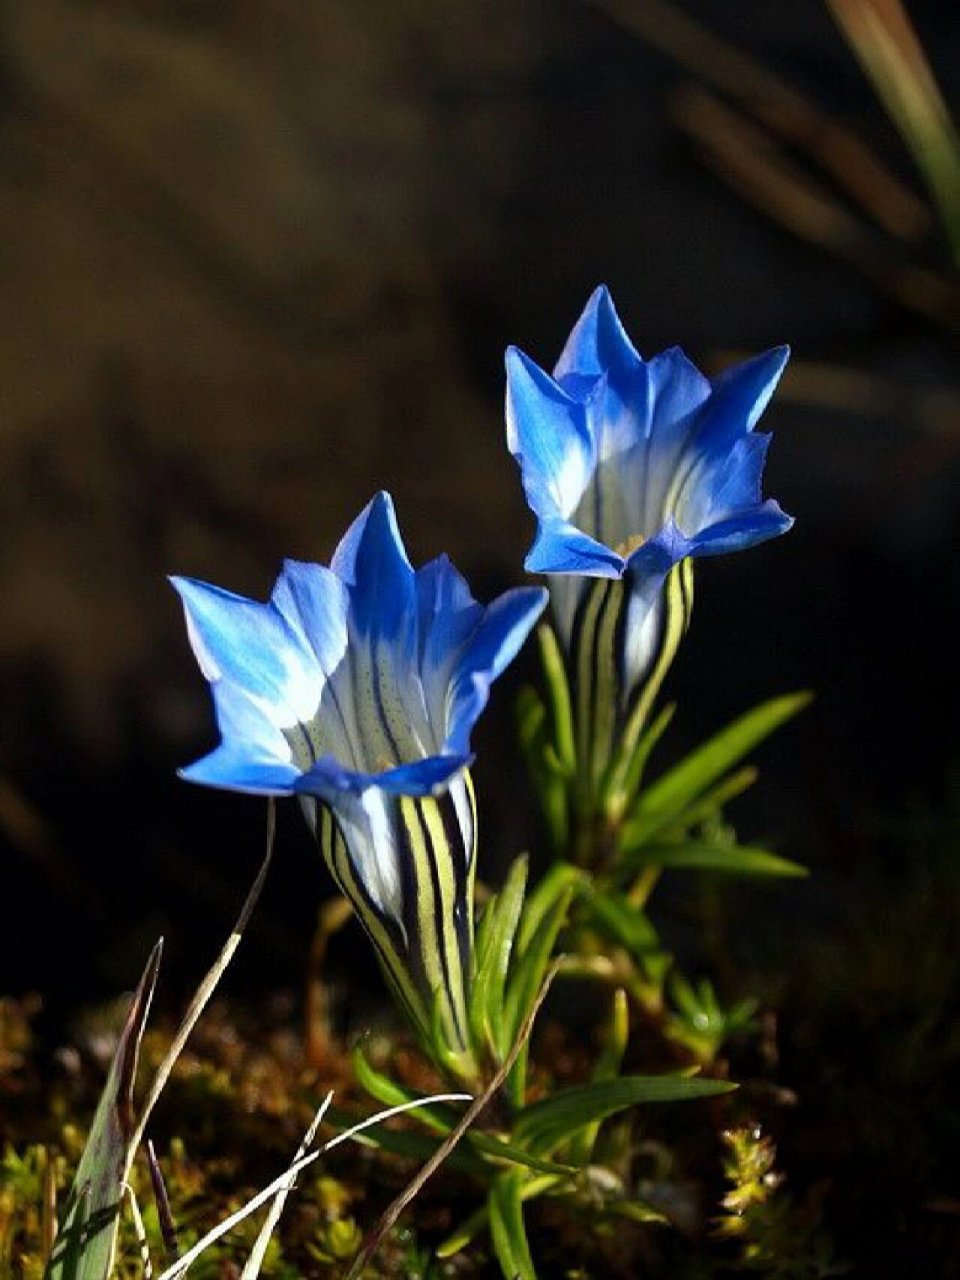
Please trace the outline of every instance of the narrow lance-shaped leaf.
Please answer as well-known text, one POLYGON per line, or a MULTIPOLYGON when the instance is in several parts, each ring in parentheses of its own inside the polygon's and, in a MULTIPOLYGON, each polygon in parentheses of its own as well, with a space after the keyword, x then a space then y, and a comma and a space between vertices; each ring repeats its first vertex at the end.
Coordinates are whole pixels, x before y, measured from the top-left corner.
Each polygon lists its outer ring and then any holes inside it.
MULTIPOLYGON (((515 1037, 533 1005, 543 980, 557 936, 565 921, 575 886, 568 882, 541 917, 538 927, 523 951, 519 951, 519 938, 523 931, 523 920, 518 935, 518 959, 512 970, 507 988, 503 1017, 506 1031, 511 1040, 515 1037)), ((525 1095, 528 1054, 529 1050, 526 1044, 521 1050, 508 1080, 508 1092, 515 1106, 522 1107, 525 1095)))
POLYGON ((523 1217, 522 1198, 522 1175, 516 1171, 510 1171, 495 1178, 488 1195, 488 1202, 491 1236, 495 1252, 503 1274, 506 1280, 537 1280, 537 1275, 527 1240, 523 1217))
MULTIPOLYGON (((592 1073, 592 1081, 599 1082, 616 1079, 620 1071, 629 1036, 629 1008, 626 990, 618 989, 614 992, 612 1008, 604 1034, 603 1046, 592 1073)), ((592 1156, 600 1128, 601 1121, 593 1120, 574 1136, 571 1154, 573 1162, 580 1167, 588 1164, 592 1156)))
POLYGON ((809 873, 803 866, 759 848, 702 841, 686 841, 671 845, 644 845, 630 862, 631 867, 652 866, 668 869, 712 872, 727 875, 757 877, 804 877, 809 873))
MULTIPOLYGON (((378 1101, 389 1106, 418 1104, 418 1116, 430 1129, 445 1138, 458 1122, 458 1116, 443 1107, 427 1107, 423 1096, 394 1082, 370 1066, 358 1045, 352 1055, 353 1066, 358 1083, 378 1101)), ((504 1163, 511 1162, 545 1174, 563 1175, 569 1172, 567 1167, 532 1156, 519 1147, 493 1135, 473 1129, 468 1136, 466 1145, 484 1156, 504 1163)), ((369 1139, 373 1145, 382 1145, 392 1150, 388 1142, 380 1142, 380 1136, 387 1138, 398 1136, 386 1130, 369 1139)), ((338 1125, 346 1125, 352 1121, 340 1113, 332 1113, 332 1117, 338 1125)))
POLYGON ((608 1081, 592 1082, 563 1090, 529 1106, 519 1118, 515 1127, 515 1137, 537 1155, 549 1154, 586 1124, 603 1120, 629 1107, 644 1103, 685 1101, 729 1092, 737 1086, 725 1082, 681 1075, 627 1076, 608 1081))
POLYGON ((734 721, 642 791, 631 814, 631 820, 655 815, 678 814, 738 762, 755 746, 809 703, 812 695, 806 691, 782 696, 766 701, 734 721))
POLYGON ((725 805, 751 787, 758 777, 758 770, 751 766, 745 766, 727 775, 700 795, 679 813, 669 812, 659 814, 641 815, 625 825, 621 833, 620 846, 623 853, 629 854, 659 834, 675 831, 689 830, 718 816, 725 805))
POLYGON ((502 1059, 510 1045, 503 1019, 504 991, 509 960, 522 906, 527 874, 527 858, 521 857, 513 862, 502 890, 490 900, 485 910, 476 942, 476 965, 471 994, 470 1023, 475 1045, 479 1048, 486 1043, 502 1059))
POLYGON ((119 1209, 131 1146, 136 1130, 133 1109, 133 1092, 140 1045, 157 978, 163 941, 156 944, 131 1002, 77 1172, 65 1208, 64 1217, 45 1271, 45 1280, 108 1280, 115 1251, 119 1209))

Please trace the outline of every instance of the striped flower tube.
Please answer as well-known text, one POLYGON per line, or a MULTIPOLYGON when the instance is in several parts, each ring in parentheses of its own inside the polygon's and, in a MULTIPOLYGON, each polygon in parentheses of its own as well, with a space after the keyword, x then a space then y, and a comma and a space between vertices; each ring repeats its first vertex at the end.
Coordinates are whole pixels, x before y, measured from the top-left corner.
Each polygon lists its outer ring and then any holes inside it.
POLYGON ((606 286, 595 290, 568 340, 552 376, 515 348, 507 350, 507 441, 520 466, 527 499, 539 525, 525 566, 548 575, 555 623, 567 659, 573 696, 578 771, 594 793, 636 740, 687 624, 692 604, 692 559, 743 549, 787 531, 793 522, 774 501, 761 499, 761 477, 769 439, 753 430, 777 383, 789 353, 781 347, 733 367, 710 380, 676 347, 644 361, 622 327, 606 286))
POLYGON ((334 879, 356 910, 395 994, 424 1036, 439 1029, 453 1053, 469 1054, 466 1007, 472 943, 477 814, 470 775, 470 732, 488 700, 490 684, 512 660, 546 604, 546 592, 531 587, 507 592, 488 606, 479 605, 446 556, 414 570, 406 556, 389 494, 381 493, 363 511, 342 540, 329 567, 287 561, 268 603, 255 602, 188 578, 171 579, 184 604, 190 642, 213 694, 222 743, 209 755, 180 772, 187 780, 245 792, 298 796, 334 879))

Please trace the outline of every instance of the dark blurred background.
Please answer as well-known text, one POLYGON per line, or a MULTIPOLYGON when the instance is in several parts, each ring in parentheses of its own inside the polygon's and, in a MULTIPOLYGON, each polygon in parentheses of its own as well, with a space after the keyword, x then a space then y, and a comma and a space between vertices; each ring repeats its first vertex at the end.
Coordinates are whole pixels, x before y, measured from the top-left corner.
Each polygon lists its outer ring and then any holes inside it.
MULTIPOLYGON (((532 526, 502 434, 502 349, 512 341, 549 364, 593 286, 606 280, 643 354, 680 342, 705 368, 785 340, 794 346, 794 366, 764 422, 776 434, 765 486, 798 520, 789 538, 702 568, 693 634, 671 680, 681 706, 668 757, 760 698, 798 686, 817 690, 816 705, 761 754, 765 776, 735 812, 742 834, 811 864, 815 878, 765 910, 784 946, 848 911, 855 866, 906 856, 883 822, 918 796, 938 805, 957 744, 958 486, 957 284, 946 239, 905 145, 829 12, 820 4, 689 0, 682 11, 643 1, 460 0, 455 6, 396 0, 8 0, 3 13, 0 237, 3 253, 0 611, 0 832, 4 873, 0 990, 42 989, 54 1008, 129 985, 154 934, 167 933, 170 982, 190 984, 227 927, 261 853, 262 804, 180 784, 173 770, 213 745, 212 710, 164 574, 179 571, 264 597, 283 555, 322 560, 375 488, 391 489, 414 560, 448 550, 484 597, 519 580, 532 526), (844 185, 868 154, 883 173, 871 211, 844 185), (846 129, 868 150, 844 152, 846 129)), ((325 876, 293 813, 284 812, 275 874, 235 982, 297 984, 325 876)), ((507 679, 477 735, 489 868, 538 836, 517 776, 507 679)), ((929 0, 909 7, 948 102, 959 98, 960 9, 929 0)))

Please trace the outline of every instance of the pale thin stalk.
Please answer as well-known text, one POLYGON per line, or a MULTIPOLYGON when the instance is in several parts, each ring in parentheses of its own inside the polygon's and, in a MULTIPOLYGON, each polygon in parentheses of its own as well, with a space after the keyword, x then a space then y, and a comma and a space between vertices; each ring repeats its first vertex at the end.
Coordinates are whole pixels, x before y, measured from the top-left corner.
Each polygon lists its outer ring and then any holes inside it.
MULTIPOLYGON (((471 1100, 470 1095, 452 1093, 436 1095, 403 1103, 367 1118, 332 1139, 321 1148, 294 1162, 289 1168, 238 1210, 225 1219, 209 1232, 175 1263, 158 1276, 158 1280, 174 1280, 183 1275, 204 1251, 283 1189, 291 1178, 295 1179, 303 1170, 339 1144, 353 1138, 359 1133, 397 1115, 425 1106, 439 1103, 471 1100)), ((332 1093, 327 1096, 323 1105, 328 1106, 332 1093)))
MULTIPOLYGON (((296 1181, 296 1174, 289 1174, 281 1187, 277 1192, 241 1274, 240 1280, 255 1280, 259 1275, 270 1240, 282 1214, 289 1192, 294 1188, 296 1181)), ((330 1091, 323 1100, 306 1132, 295 1157, 294 1164, 303 1157, 313 1142, 318 1128, 333 1098, 333 1091, 330 1091)))
POLYGON ((562 957, 558 957, 547 970, 539 992, 508 1054, 482 1095, 475 1099, 456 1126, 399 1196, 392 1203, 384 1213, 346 1275, 345 1280, 358 1280, 403 1211, 456 1146, 505 1081, 531 1033, 534 1022, 562 962, 562 957))
POLYGON ((153 1109, 158 1101, 176 1062, 187 1040, 213 993, 236 950, 258 900, 272 859, 275 833, 275 801, 268 798, 266 845, 265 856, 241 910, 236 923, 224 947, 195 994, 166 1055, 158 1068, 129 1142, 124 1172, 125 1180, 153 1109))
POLYGON ((153 1280, 154 1274, 145 1228, 142 1217, 133 1187, 128 1183, 124 1183, 124 1189, 127 1195, 141 1262, 143 1280, 153 1280))

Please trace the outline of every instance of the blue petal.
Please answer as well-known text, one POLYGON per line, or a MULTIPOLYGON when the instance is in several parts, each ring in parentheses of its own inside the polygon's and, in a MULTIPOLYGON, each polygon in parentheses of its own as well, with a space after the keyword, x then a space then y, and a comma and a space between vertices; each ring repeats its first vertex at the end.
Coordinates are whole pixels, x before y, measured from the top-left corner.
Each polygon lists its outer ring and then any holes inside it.
POLYGON ((329 677, 343 660, 347 646, 347 617, 349 598, 345 585, 331 570, 316 564, 285 560, 282 571, 271 596, 271 601, 291 629, 297 633, 304 648, 311 650, 324 673, 329 677))
POLYGON ((298 776, 293 789, 300 793, 314 795, 335 806, 343 793, 359 794, 373 788, 394 795, 426 796, 444 790, 453 777, 471 764, 473 757, 468 754, 442 754, 428 757, 378 773, 365 773, 349 770, 331 756, 320 759, 305 773, 298 776))
POLYGON ((204 676, 211 682, 223 679, 245 689, 252 696, 275 709, 275 724, 292 724, 311 715, 319 703, 323 683, 322 675, 300 636, 290 628, 277 609, 191 579, 170 578, 184 605, 189 638, 204 676))
POLYGON ((506 355, 507 383, 506 413, 508 446, 520 464, 528 502, 538 516, 557 515, 567 519, 576 508, 593 468, 593 450, 584 406, 566 394, 548 374, 516 348, 509 348, 506 355))
POLYGON ((485 609, 474 601, 463 579, 444 556, 417 571, 420 638, 420 679, 431 723, 442 740, 444 750, 461 755, 468 754, 470 733, 487 700, 490 685, 514 657, 546 605, 547 594, 543 589, 526 588, 505 593, 485 609))
POLYGON ((773 394, 790 354, 789 346, 780 346, 726 369, 713 380, 711 401, 702 429, 701 444, 717 447, 729 445, 736 436, 753 430, 773 394))
POLYGON ((794 519, 782 511, 777 502, 771 499, 747 511, 740 512, 707 528, 691 539, 694 555, 713 555, 746 549, 784 533, 792 527, 794 519))
POLYGON ((484 616, 463 653, 459 664, 460 670, 470 670, 484 673, 490 681, 496 680, 513 660, 546 606, 549 593, 543 588, 514 588, 495 599, 485 610, 484 616))
POLYGON ((566 520, 554 517, 539 521, 534 543, 525 560, 525 568, 531 572, 564 574, 570 573, 613 578, 621 576, 624 564, 622 557, 566 520))
POLYGON ((279 796, 293 794, 300 772, 292 763, 262 762, 250 760, 244 745, 238 748, 225 743, 197 762, 178 770, 178 775, 186 781, 247 793, 279 796))
POLYGON ((465 580, 445 554, 416 570, 416 584, 418 627, 418 662, 422 680, 426 672, 443 670, 475 631, 483 616, 484 610, 474 599, 465 580))
POLYGON ((488 608, 483 621, 459 657, 449 682, 446 700, 446 728, 445 749, 456 754, 468 753, 471 733, 488 700, 490 687, 516 655, 545 608, 549 597, 545 589, 521 588, 505 593, 488 608))
POLYGON ((398 636, 404 632, 404 624, 409 621, 414 604, 414 574, 401 539, 392 500, 388 493, 381 491, 372 500, 351 526, 338 547, 331 562, 332 571, 350 586, 350 620, 358 632, 369 635, 398 636))
POLYGON ((639 547, 632 553, 627 562, 628 573, 634 581, 642 578, 662 580, 672 567, 694 551, 694 542, 682 533, 671 516, 657 535, 639 547))
POLYGON ((578 395, 602 374, 608 374, 612 382, 617 383, 621 375, 628 375, 638 369, 643 363, 620 321, 608 289, 604 284, 595 290, 569 336, 554 372, 557 381, 574 395, 578 395))
POLYGON ((652 449, 673 458, 675 445, 685 442, 693 422, 693 416, 708 400, 711 394, 711 383, 697 368, 680 347, 672 347, 655 356, 648 364, 650 385, 652 449))

